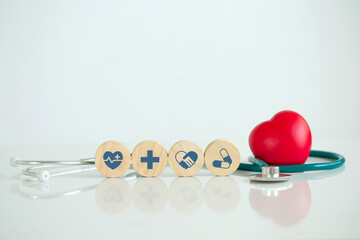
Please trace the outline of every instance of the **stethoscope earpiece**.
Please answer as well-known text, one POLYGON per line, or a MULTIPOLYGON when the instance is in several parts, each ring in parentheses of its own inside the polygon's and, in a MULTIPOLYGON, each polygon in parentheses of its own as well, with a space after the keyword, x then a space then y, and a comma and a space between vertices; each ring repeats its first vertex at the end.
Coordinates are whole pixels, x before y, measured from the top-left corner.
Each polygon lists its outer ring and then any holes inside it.
POLYGON ((36 177, 41 181, 48 181, 50 179, 50 175, 49 171, 43 170, 41 171, 37 173, 36 172, 36 177))
POLYGON ((11 157, 9 160, 10 165, 13 167, 18 167, 18 165, 16 161, 22 160, 18 157, 11 157))

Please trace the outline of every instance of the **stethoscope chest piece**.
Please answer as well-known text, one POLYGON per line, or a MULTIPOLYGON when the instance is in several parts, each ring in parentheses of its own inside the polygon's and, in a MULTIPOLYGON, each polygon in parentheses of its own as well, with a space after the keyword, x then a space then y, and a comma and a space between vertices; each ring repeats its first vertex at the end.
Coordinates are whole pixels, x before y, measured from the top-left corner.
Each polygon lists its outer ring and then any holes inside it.
POLYGON ((278 166, 263 166, 262 169, 262 174, 253 175, 249 176, 249 179, 252 181, 271 182, 279 182, 291 180, 291 175, 281 174, 278 166))

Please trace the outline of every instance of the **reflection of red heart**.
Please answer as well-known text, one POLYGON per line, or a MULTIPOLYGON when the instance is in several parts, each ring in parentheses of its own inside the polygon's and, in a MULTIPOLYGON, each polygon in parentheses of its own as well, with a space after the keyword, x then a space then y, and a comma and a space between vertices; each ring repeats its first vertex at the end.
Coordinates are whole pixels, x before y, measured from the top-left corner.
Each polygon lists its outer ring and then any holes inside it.
MULTIPOLYGON (((263 216, 272 219, 280 225, 287 226, 295 225, 297 224, 306 217, 310 209, 312 200, 310 187, 306 181, 292 181, 292 186, 290 189, 276 192, 279 195, 270 197, 264 195, 264 191, 256 190, 252 188, 249 195, 249 198, 251 206, 254 210, 263 216)), ((271 183, 267 188, 267 190, 271 192, 271 183)))
POLYGON ((275 115, 268 121, 262 122, 253 129, 249 137, 249 143, 251 150, 255 156, 255 157, 260 159, 271 165, 286 165, 303 164, 307 159, 311 150, 311 144, 312 142, 310 129, 307 123, 303 117, 297 113, 292 111, 281 111, 275 115))

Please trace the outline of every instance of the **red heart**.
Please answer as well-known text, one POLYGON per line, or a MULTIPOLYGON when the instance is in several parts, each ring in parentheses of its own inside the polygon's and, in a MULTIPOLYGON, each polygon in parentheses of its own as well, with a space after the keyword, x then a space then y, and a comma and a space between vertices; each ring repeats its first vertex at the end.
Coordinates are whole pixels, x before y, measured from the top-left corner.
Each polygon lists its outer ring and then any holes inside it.
POLYGON ((310 154, 312 141, 310 128, 305 119, 297 113, 292 111, 281 111, 275 115, 268 121, 262 122, 253 129, 249 137, 249 144, 252 152, 256 158, 258 158, 271 165, 285 165, 304 164, 310 154))

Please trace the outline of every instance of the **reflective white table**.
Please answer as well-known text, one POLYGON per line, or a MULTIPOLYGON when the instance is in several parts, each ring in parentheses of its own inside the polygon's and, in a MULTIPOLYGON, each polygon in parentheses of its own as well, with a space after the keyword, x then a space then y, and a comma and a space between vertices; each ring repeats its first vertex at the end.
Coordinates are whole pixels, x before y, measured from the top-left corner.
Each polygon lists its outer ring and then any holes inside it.
MULTIPOLYGON (((171 239, 331 239, 349 239, 360 238, 360 197, 358 168, 360 164, 357 150, 360 145, 360 140, 332 140, 313 142, 313 149, 334 151, 346 156, 345 166, 334 170, 293 174, 294 180, 289 182, 265 184, 250 182, 248 176, 254 173, 238 171, 229 177, 215 177, 204 168, 199 174, 193 177, 177 177, 169 167, 158 178, 131 178, 133 170, 128 171, 130 178, 106 179, 95 170, 83 173, 54 177, 47 182, 41 182, 21 175, 21 167, 15 168, 10 166, 8 161, 11 156, 18 156, 24 159, 74 159, 92 156, 96 149, 97 145, 1 146, 0 177, 1 200, 0 239, 171 239)), ((244 162, 250 153, 246 143, 238 145, 244 162)), ((310 161, 322 161, 318 159, 309 159, 310 161)), ((171 144, 165 144, 168 150, 171 144)))

